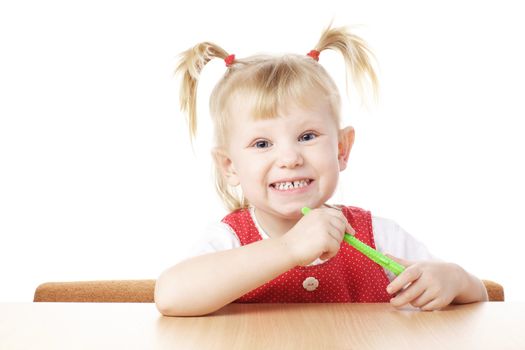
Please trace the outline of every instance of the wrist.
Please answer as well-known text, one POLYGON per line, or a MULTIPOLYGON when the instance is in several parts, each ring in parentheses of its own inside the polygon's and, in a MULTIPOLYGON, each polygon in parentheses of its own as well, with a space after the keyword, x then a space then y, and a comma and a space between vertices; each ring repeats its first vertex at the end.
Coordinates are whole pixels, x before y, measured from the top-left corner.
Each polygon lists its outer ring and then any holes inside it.
POLYGON ((452 263, 455 273, 458 287, 458 291, 456 297, 456 299, 461 299, 461 296, 463 296, 467 294, 469 290, 469 287, 470 283, 469 284, 470 277, 469 275, 460 265, 452 263))
POLYGON ((456 296, 453 301, 455 303, 461 304, 482 301, 486 301, 487 297, 485 288, 482 282, 476 277, 469 273, 459 265, 454 264, 456 269, 459 280, 458 284, 459 288, 458 294, 456 296))
POLYGON ((291 236, 284 235, 275 239, 279 246, 282 247, 283 251, 285 255, 289 260, 289 264, 292 268, 300 265, 301 262, 299 256, 295 250, 294 247, 295 246, 292 241, 290 237, 291 236))

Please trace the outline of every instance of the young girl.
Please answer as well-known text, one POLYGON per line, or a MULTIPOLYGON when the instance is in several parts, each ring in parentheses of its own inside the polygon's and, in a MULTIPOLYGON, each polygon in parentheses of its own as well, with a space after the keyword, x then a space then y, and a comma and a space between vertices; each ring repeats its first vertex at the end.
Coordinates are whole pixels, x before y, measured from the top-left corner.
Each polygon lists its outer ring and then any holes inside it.
POLYGON ((335 84, 319 62, 319 54, 326 49, 336 50, 343 55, 348 70, 361 91, 366 81, 376 88, 376 76, 370 62, 370 52, 363 40, 342 28, 328 28, 324 32, 315 48, 306 55, 256 56, 239 59, 212 43, 204 42, 183 53, 177 72, 184 74, 180 98, 182 109, 188 113, 191 137, 196 135, 196 101, 197 81, 203 66, 213 58, 224 59, 227 71, 213 91, 209 101, 216 134, 216 147, 212 150, 216 168, 216 187, 225 204, 231 212, 218 224, 210 229, 204 242, 191 257, 168 269, 158 278, 155 291, 155 303, 163 315, 184 316, 208 314, 232 302, 252 303, 257 302, 281 303, 302 302, 390 302, 395 308, 410 304, 423 310, 435 310, 452 303, 467 303, 487 300, 486 290, 480 280, 455 264, 436 261, 423 246, 392 221, 374 216, 368 211, 352 206, 333 207, 326 204, 336 189, 339 173, 346 168, 355 133, 352 127, 340 128, 340 98, 335 84), (345 231, 382 252, 390 252, 392 258, 407 268, 397 278, 342 241, 345 231), (306 216, 301 215, 301 207, 315 208, 306 216))

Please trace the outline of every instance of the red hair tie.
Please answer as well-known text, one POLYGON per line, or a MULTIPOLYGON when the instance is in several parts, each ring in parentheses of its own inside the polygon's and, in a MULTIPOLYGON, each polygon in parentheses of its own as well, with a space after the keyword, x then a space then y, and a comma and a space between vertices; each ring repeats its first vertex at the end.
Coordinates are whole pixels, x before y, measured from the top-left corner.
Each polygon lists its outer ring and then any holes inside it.
POLYGON ((307 55, 314 59, 314 60, 319 61, 319 58, 320 52, 316 50, 311 50, 307 55))
POLYGON ((232 55, 227 56, 224 60, 226 64, 226 67, 230 67, 233 63, 235 59, 235 55, 234 54, 230 54, 232 55))

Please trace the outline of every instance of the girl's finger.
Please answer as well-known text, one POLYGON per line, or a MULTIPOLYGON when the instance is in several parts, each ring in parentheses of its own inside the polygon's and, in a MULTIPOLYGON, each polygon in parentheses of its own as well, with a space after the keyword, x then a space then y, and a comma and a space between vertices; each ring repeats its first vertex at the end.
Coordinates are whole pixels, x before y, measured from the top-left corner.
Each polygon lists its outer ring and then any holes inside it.
POLYGON ((346 224, 345 231, 347 233, 351 235, 355 235, 355 233, 356 233, 354 228, 347 222, 346 224))
POLYGON ((399 291, 409 283, 416 281, 420 277, 422 273, 421 269, 416 266, 418 265, 413 265, 404 270, 401 274, 394 279, 387 287, 387 291, 389 294, 393 294, 399 291))
POLYGON ((339 250, 340 244, 340 243, 333 239, 331 239, 328 243, 327 248, 325 251, 319 258, 323 260, 327 260, 335 256, 339 250))
POLYGON ((329 213, 340 220, 344 225, 344 231, 352 235, 355 235, 355 229, 351 226, 341 210, 336 208, 328 207, 327 209, 329 213))
POLYGON ((406 267, 413 265, 414 263, 413 261, 407 260, 394 256, 390 254, 386 253, 385 255, 398 263, 406 267))
POLYGON ((436 295, 429 290, 427 288, 422 294, 415 299, 410 302, 412 306, 421 308, 423 306, 435 299, 436 295))
POLYGON ((345 229, 345 223, 337 218, 332 218, 329 223, 331 226, 340 232, 343 232, 345 229))
POLYGON ((390 300, 391 304, 396 307, 401 307, 412 302, 412 301, 416 299, 420 296, 425 293, 426 289, 424 284, 415 282, 417 283, 413 283, 405 289, 400 292, 400 293, 390 300))
POLYGON ((446 305, 438 298, 435 298, 426 304, 420 307, 421 310, 426 311, 432 311, 437 310, 441 308, 446 305))
POLYGON ((339 246, 342 240, 342 237, 339 230, 332 227, 331 226, 328 230, 328 233, 333 240, 330 241, 330 244, 333 245, 337 245, 337 247, 339 246))

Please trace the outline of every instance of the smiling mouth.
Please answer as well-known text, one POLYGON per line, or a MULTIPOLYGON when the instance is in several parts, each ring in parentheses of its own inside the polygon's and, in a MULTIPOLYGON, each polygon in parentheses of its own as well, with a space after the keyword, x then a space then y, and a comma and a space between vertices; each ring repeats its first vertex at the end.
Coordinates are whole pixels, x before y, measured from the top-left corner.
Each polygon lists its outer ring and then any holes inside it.
POLYGON ((309 179, 303 179, 299 180, 286 182, 278 182, 270 184, 270 187, 274 188, 274 189, 283 191, 284 190, 291 190, 306 187, 312 182, 315 180, 309 179))

